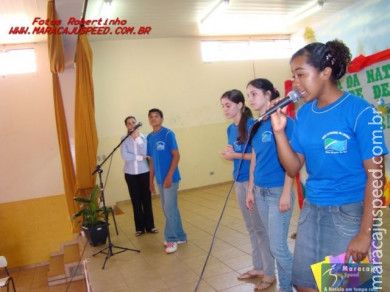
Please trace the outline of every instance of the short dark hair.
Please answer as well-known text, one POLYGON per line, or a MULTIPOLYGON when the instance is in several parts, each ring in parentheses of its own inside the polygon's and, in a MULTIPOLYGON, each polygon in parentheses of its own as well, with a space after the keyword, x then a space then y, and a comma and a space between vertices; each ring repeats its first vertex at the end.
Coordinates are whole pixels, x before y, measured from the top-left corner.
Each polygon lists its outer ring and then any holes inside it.
POLYGON ((154 108, 153 108, 149 110, 148 115, 149 117, 151 113, 155 112, 159 114, 162 119, 163 117, 163 113, 160 109, 154 108))

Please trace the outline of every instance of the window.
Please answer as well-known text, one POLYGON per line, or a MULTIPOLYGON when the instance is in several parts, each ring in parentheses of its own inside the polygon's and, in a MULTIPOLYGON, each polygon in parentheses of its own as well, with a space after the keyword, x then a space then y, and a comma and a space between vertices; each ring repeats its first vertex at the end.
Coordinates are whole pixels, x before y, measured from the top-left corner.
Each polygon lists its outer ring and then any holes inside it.
POLYGON ((0 50, 0 76, 15 74, 20 74, 31 73, 36 72, 36 57, 34 49, 14 49, 10 50, 0 50))
POLYGON ((289 40, 281 39, 283 40, 254 40, 232 41, 202 41, 201 44, 202 60, 205 62, 226 61, 243 60, 274 59, 289 58, 292 54, 291 46, 289 40))

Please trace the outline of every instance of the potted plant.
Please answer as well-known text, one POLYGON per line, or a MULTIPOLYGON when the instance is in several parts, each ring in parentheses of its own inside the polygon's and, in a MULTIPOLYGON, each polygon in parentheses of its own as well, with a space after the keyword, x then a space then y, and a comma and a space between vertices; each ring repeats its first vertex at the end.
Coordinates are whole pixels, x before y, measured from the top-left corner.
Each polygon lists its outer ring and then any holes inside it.
POLYGON ((107 225, 105 221, 105 212, 107 212, 104 207, 99 207, 98 197, 99 189, 97 184, 91 193, 89 198, 77 197, 74 198, 75 201, 81 203, 80 210, 76 213, 72 215, 72 218, 75 219, 82 216, 82 221, 80 221, 82 230, 83 230, 85 235, 89 242, 92 246, 96 246, 101 244, 105 244, 108 234, 108 229, 107 225))

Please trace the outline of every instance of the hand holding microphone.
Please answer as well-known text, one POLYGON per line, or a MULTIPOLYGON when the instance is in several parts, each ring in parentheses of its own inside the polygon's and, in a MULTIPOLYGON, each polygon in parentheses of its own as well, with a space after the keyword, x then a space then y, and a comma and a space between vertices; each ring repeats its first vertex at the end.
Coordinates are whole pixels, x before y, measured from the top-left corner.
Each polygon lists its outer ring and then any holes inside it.
POLYGON ((259 120, 260 120, 265 117, 271 116, 271 120, 272 126, 274 133, 276 133, 280 131, 284 131, 285 128, 287 123, 287 118, 284 112, 278 111, 278 110, 283 108, 292 102, 296 102, 300 99, 301 95, 299 91, 295 90, 293 90, 289 92, 289 94, 284 99, 280 100, 274 100, 275 104, 271 103, 272 107, 267 110, 265 114, 260 117, 259 120))
POLYGON ((268 117, 278 110, 280 108, 282 108, 288 105, 289 103, 294 102, 294 103, 298 101, 300 99, 301 95, 302 94, 298 91, 294 89, 295 90, 290 91, 287 96, 283 99, 279 101, 275 104, 271 103, 272 106, 262 115, 256 120, 259 121, 260 121, 267 117, 268 117))
POLYGON ((142 126, 142 122, 138 122, 129 132, 128 134, 131 135, 141 126, 142 126))

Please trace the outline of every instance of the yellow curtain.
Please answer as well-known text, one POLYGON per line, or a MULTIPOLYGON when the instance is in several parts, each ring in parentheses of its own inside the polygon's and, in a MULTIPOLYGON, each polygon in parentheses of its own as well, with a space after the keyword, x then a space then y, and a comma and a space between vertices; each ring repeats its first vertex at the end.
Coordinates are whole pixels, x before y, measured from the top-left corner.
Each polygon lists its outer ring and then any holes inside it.
MULTIPOLYGON (((70 216, 78 211, 78 207, 77 203, 72 199, 76 194, 75 179, 75 175, 72 157, 70 149, 70 145, 68 132, 66 123, 65 114, 58 75, 57 73, 52 73, 53 79, 53 90, 54 102, 56 118, 57 132, 61 157, 64 186, 66 199, 70 216)), ((73 232, 76 232, 80 230, 80 228, 72 219, 73 232)))
MULTIPOLYGON (((77 211, 77 205, 73 198, 75 195, 75 175, 71 153, 65 114, 58 73, 64 71, 64 54, 61 34, 48 34, 48 49, 50 64, 50 69, 52 73, 53 93, 55 112, 57 130, 62 166, 65 194, 68 207, 68 211, 70 216, 77 211)), ((55 8, 54 0, 49 0, 47 4, 47 15, 48 19, 57 19, 55 8)), ((73 222, 73 232, 79 231, 79 227, 73 222)))
POLYGON ((97 165, 97 149, 98 141, 95 120, 94 95, 92 73, 92 52, 86 34, 78 35, 76 54, 76 81, 75 104, 75 142, 76 164, 76 178, 78 193, 82 196, 88 196, 95 185, 96 181, 96 174, 92 175, 97 165))

